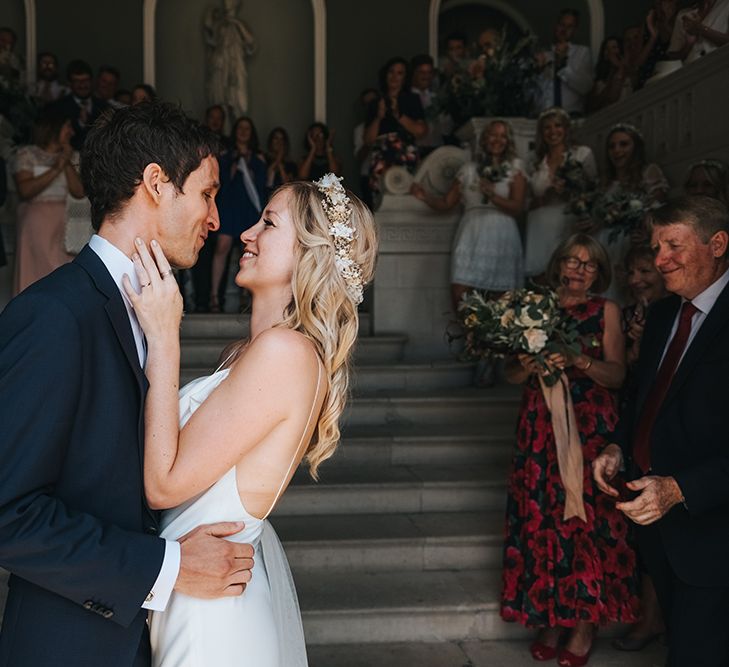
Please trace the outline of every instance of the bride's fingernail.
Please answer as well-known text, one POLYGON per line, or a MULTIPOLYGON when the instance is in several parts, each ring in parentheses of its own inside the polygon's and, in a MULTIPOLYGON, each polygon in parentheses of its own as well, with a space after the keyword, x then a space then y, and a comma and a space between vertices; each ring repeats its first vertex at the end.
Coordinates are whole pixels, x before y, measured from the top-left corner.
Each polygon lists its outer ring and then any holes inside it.
POLYGON ((139 237, 138 236, 135 240, 136 245, 141 246, 143 242, 141 238, 139 237))
POLYGON ((152 246, 156 247, 158 246, 158 242, 156 240, 152 240, 151 243, 152 246))

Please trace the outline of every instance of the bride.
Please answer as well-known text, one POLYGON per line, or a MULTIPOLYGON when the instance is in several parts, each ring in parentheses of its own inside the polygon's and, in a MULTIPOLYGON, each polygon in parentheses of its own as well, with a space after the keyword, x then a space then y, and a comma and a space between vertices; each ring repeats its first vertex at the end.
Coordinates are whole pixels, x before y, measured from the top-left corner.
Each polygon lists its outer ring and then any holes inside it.
POLYGON ((144 488, 151 507, 163 509, 162 536, 174 541, 197 526, 218 521, 243 521, 245 529, 228 539, 255 545, 255 568, 242 595, 205 601, 174 592, 166 611, 149 617, 154 667, 238 667, 242 663, 265 667, 295 667, 308 664, 295 590, 283 551, 267 519, 303 458, 314 478, 321 463, 332 455, 339 439, 338 421, 347 395, 350 353, 356 339, 363 286, 372 277, 376 254, 375 224, 368 209, 341 186, 337 177, 330 173, 316 183, 294 182, 277 189, 257 224, 241 234, 244 250, 235 284, 249 289, 253 298, 249 340, 236 343, 216 372, 187 384, 178 394, 182 298, 159 244, 152 240, 151 252, 140 242, 133 260, 142 289, 139 295, 125 278, 125 287, 144 331, 148 350, 146 373, 150 385, 145 406, 144 488))

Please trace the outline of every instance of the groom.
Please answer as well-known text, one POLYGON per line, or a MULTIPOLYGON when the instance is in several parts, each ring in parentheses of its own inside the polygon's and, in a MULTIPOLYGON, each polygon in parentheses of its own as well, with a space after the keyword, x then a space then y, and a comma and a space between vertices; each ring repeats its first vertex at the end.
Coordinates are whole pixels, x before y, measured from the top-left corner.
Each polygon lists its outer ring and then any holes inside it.
POLYGON ((137 280, 130 258, 136 237, 158 240, 173 266, 191 267, 209 232, 220 226, 214 197, 219 186, 215 138, 172 105, 154 104, 123 108, 93 127, 82 153, 82 179, 92 206, 92 222, 98 233, 74 260, 16 297, 0 316, 0 563, 11 572, 8 598, 0 638, 0 667, 144 667, 151 663, 145 610, 164 610, 172 589, 196 597, 212 598, 241 594, 250 578, 253 548, 221 539, 240 530, 243 524, 218 524, 200 527, 176 543, 159 538, 158 516, 146 504, 142 478, 145 340, 120 284, 124 273, 137 280))

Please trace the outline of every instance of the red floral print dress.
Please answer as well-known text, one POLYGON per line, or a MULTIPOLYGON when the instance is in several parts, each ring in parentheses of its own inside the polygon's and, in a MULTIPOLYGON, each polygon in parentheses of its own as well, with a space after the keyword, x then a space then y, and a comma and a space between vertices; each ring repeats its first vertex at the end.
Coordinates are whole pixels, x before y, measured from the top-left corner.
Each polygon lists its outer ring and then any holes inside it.
MULTIPOLYGON (((567 371, 583 451, 584 467, 584 502, 587 521, 576 518, 563 521, 565 495, 560 476, 550 416, 538 380, 531 376, 524 392, 518 423, 517 446, 508 485, 501 613, 505 621, 515 621, 527 627, 571 627, 581 620, 599 624, 616 621, 629 623, 637 620, 638 608, 636 555, 627 542, 627 519, 615 508, 613 500, 599 490, 592 480, 591 463, 606 445, 617 420, 617 393, 597 384, 578 369, 571 367, 567 371)), ((591 297, 585 303, 569 308, 567 312, 579 322, 579 330, 585 341, 595 341, 594 345, 583 344, 583 354, 601 360, 605 298, 591 297)))

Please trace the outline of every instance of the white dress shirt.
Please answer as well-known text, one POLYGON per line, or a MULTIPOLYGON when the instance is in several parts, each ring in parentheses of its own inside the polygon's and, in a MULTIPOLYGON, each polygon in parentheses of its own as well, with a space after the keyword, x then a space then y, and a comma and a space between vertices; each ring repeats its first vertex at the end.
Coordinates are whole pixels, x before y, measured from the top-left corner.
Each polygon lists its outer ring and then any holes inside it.
MULTIPOLYGON (((127 310, 141 368, 143 368, 146 360, 146 349, 143 332, 128 298, 124 290, 122 280, 125 274, 129 276, 132 286, 136 291, 140 291, 140 285, 131 259, 115 246, 105 239, 97 235, 93 235, 89 242, 89 246, 99 257, 106 267, 119 290, 127 310)), ((156 611, 164 611, 166 607, 178 576, 180 567, 180 546, 177 541, 165 540, 166 544, 163 563, 158 576, 146 600, 141 606, 146 609, 156 611)))
POLYGON ((554 106, 554 78, 559 77, 561 84, 562 107, 569 113, 583 113, 585 109, 585 100, 593 85, 594 73, 591 50, 586 46, 569 43, 567 52, 566 65, 555 72, 553 63, 557 60, 553 48, 547 53, 549 63, 545 68, 539 80, 541 99, 540 105, 542 110, 554 106))
MULTIPOLYGON (((677 369, 703 323, 715 304, 718 298, 724 289, 729 283, 729 268, 723 275, 702 292, 690 301, 698 310, 692 317, 690 334, 680 360, 677 365, 677 369)), ((674 336, 678 327, 681 310, 677 314, 661 359, 661 363, 674 336)))

